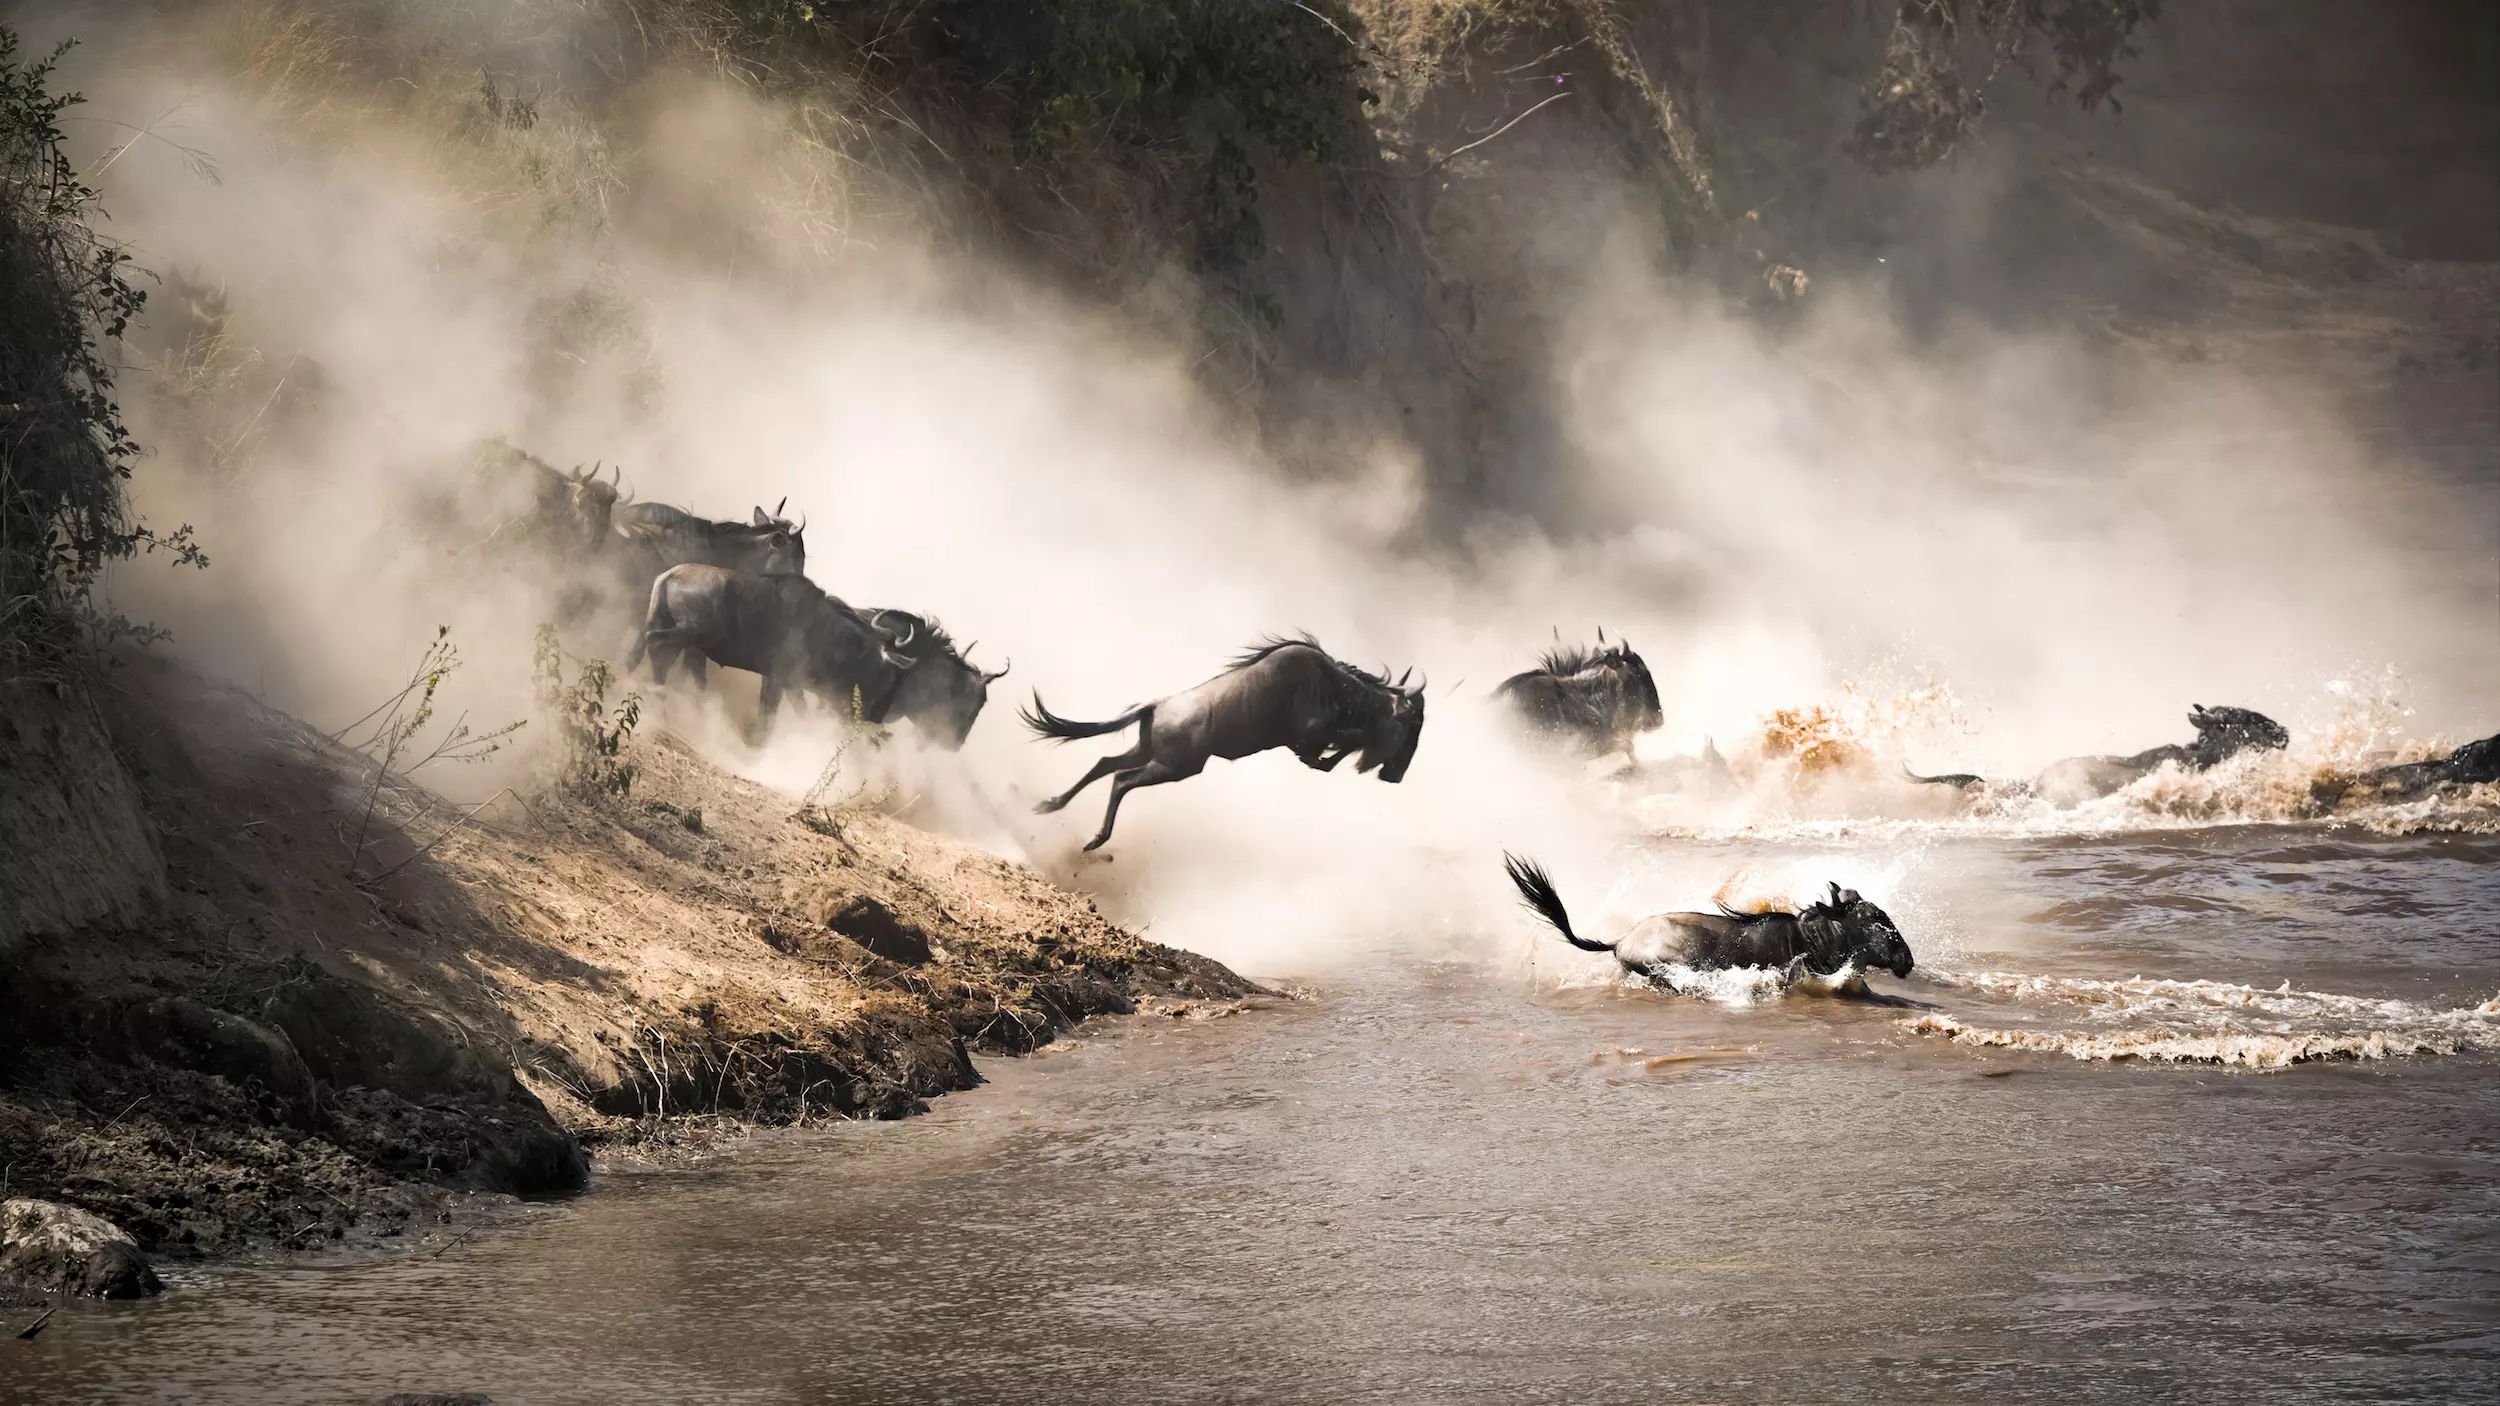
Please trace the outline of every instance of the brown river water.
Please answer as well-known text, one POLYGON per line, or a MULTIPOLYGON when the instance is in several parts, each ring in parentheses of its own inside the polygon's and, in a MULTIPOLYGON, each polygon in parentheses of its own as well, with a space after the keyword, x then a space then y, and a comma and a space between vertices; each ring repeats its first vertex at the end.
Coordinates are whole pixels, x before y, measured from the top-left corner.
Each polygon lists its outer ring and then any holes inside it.
MULTIPOLYGON (((242 1266, 181 1273, 159 1301, 65 1311, 34 1343, 0 1343, 0 1400, 340 1403, 414 1390, 488 1392, 499 1402, 830 1401, 2489 1400, 2500 1371, 2500 836, 2246 826, 2110 836, 1896 838, 1874 873, 1921 966, 1871 983, 1900 1006, 1719 978, 1686 995, 1623 979, 1492 909, 1475 950, 1388 933, 1311 980, 1311 995, 1211 1022, 1115 1022, 1024 1061, 988 1061, 989 1085, 909 1122, 763 1136, 693 1172, 626 1174, 428 1257, 350 1267, 242 1266)), ((1812 843, 1700 842, 1702 867, 1814 865, 1812 843)), ((1562 873, 1576 911, 1639 910, 1645 893, 1600 894, 1601 855, 1562 873)))

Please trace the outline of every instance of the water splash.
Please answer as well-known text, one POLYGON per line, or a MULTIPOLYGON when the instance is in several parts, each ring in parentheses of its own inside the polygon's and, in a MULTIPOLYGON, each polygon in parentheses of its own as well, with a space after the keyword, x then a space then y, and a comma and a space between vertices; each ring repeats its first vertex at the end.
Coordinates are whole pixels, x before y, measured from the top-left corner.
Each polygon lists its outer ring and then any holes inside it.
POLYGON ((1831 701, 1776 710, 1759 721, 1759 734, 1733 746, 1713 785, 1689 785, 1682 776, 1622 778, 1616 798, 1650 833, 1664 837, 1851 842, 1904 838, 1919 832, 2025 837, 2188 829, 2231 824, 2333 824, 2394 836, 2428 832, 2500 835, 2500 784, 2453 787, 2405 800, 2351 799, 2352 783, 2379 767, 2444 756, 2465 738, 2412 736, 2403 676, 2391 668, 2327 680, 2321 721, 2295 727, 2293 744, 2284 750, 2246 753, 2202 772, 2167 763, 2106 796, 2062 807, 2016 786, 1983 786, 1966 791, 1911 782, 1903 773, 1906 744, 1928 730, 1962 723, 1966 708, 1949 687, 1933 681, 1888 692, 1851 682, 1831 701))
POLYGON ((2287 982, 2274 989, 2209 981, 2137 977, 2115 980, 1985 972, 1929 972, 1934 984, 2008 1002, 2018 1009, 2001 1015, 2002 1024, 1982 1024, 1940 1011, 1903 1019, 1901 1029, 1966 1045, 2058 1054, 2080 1061, 2204 1064, 2271 1070, 2322 1060, 2379 1060, 2500 1048, 2500 995, 2473 1007, 2441 1009, 2403 1000, 2296 990, 2287 982), (2021 1008, 2046 1009, 2048 1016, 2072 1015, 2084 1028, 2022 1023, 2021 1008))

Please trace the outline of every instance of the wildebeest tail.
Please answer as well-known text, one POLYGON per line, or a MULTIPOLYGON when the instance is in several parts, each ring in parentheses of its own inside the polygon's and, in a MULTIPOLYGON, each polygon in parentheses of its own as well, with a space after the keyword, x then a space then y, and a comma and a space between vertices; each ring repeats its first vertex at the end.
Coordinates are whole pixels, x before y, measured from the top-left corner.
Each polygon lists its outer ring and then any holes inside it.
POLYGON ((1955 774, 1923 775, 1910 771, 1904 763, 1902 769, 1905 778, 1917 783, 1936 785, 1949 785, 1968 790, 1982 784, 1983 778, 1974 774, 1955 774))
POLYGON ((1590 952, 1611 952, 1615 946, 1582 938, 1572 930, 1564 905, 1551 879, 1537 863, 1505 852, 1505 869, 1521 895, 1524 905, 1553 927, 1573 946, 1590 952))
POLYGON ((1075 721, 1059 717, 1047 709, 1035 690, 1030 706, 1020 709, 1020 717, 1027 727, 1038 736, 1059 741, 1077 740, 1109 734, 1129 728, 1145 716, 1151 705, 1141 705, 1111 720, 1100 722, 1075 721))

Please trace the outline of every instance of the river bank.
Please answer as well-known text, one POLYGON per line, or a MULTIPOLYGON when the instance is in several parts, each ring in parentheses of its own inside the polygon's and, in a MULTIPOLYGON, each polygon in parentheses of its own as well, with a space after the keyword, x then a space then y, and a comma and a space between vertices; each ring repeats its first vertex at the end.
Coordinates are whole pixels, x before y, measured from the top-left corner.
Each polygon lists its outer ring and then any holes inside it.
MULTIPOLYGON (((1087 1400, 1205 1402, 2460 1400, 2493 1374, 2494 1051, 2272 1065, 2175 1064, 1955 1043, 1910 1029, 1919 1010, 1801 993, 1702 999, 1639 987, 1547 937, 1522 975, 1527 917, 1488 909, 1477 957, 1433 957, 1437 924, 1353 935, 1305 998, 1237 1020, 1101 1022, 910 1120, 761 1134, 691 1174, 618 1174, 600 1195, 525 1208, 525 1225, 344 1274, 298 1264, 212 1268, 160 1303, 67 1312, 12 1362, 25 1400, 156 1396, 238 1403, 380 1401, 397 1392, 473 1392, 501 1403, 1087 1400)), ((2121 1010, 2079 984, 2137 973, 2450 1011, 2489 998, 2500 934, 2474 921, 2500 872, 2500 848, 2484 837, 2374 836, 2309 825, 2090 838, 1959 837, 1852 849, 1682 842, 1611 860, 1641 881, 1690 890, 1689 871, 1803 859, 1882 887, 1918 948, 1919 968, 1876 989, 1978 1026, 2029 1022, 2074 1034, 2166 1024, 2268 1035, 2282 1017, 2264 1008, 2121 1010), (1983 972, 2036 977, 2036 993, 1989 990, 1983 972)))
POLYGON ((1147 1010, 1174 1016, 1221 1008, 1259 989, 1216 963, 1137 938, 1026 869, 864 810, 797 811, 789 798, 727 775, 666 734, 635 743, 636 780, 626 797, 558 788, 500 796, 460 824, 461 808, 396 777, 375 786, 372 760, 300 722, 158 658, 135 658, 101 689, 95 736, 57 728, 50 772, 127 803, 126 824, 88 827, 118 841, 49 845, 39 861, 80 871, 131 870, 89 922, 18 921, 0 968, 0 1156, 11 1196, 65 1202, 105 1216, 160 1259, 381 1246, 475 1217, 476 1197, 552 1196, 586 1188, 598 1161, 669 1159, 740 1128, 903 1117, 982 1079, 976 1058, 1029 1052, 1089 1016, 1147 1010), (353 878, 347 841, 371 804, 373 835, 353 878))

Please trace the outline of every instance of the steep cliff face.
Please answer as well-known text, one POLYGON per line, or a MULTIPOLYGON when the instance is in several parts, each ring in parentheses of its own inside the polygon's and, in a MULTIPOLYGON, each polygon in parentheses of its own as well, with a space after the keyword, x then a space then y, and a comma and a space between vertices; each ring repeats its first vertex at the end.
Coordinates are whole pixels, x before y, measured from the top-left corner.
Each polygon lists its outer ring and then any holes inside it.
POLYGON ((164 863, 154 828, 84 689, 35 683, 0 684, 0 961, 30 934, 137 925, 161 912, 167 896, 164 863))

